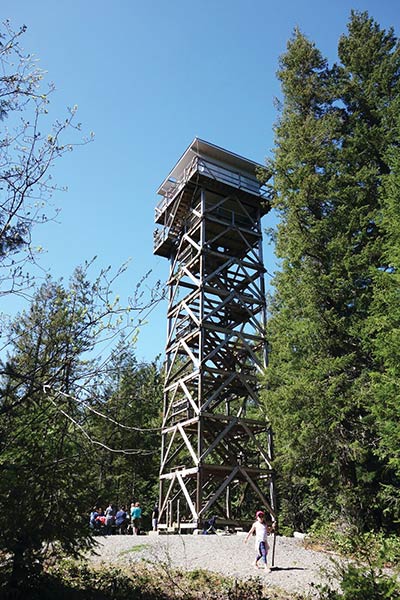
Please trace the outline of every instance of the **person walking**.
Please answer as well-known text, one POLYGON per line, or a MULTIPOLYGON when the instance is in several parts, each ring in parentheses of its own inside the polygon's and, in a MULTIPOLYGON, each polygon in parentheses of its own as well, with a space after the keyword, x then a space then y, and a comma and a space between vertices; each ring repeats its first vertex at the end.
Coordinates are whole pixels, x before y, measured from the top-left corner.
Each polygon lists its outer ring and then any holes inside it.
POLYGON ((257 511, 256 516, 256 520, 253 524, 244 541, 247 543, 249 537, 255 533, 255 548, 257 553, 254 566, 258 569, 258 562, 261 558, 264 564, 264 568, 268 573, 270 570, 267 565, 267 558, 269 546, 267 540, 268 534, 270 531, 271 524, 267 522, 263 511, 257 511))

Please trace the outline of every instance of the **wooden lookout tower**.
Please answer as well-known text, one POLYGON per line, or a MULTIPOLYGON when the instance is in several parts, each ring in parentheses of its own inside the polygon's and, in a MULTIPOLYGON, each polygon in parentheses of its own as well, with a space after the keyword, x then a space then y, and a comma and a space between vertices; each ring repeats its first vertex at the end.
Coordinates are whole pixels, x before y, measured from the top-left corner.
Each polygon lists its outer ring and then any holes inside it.
POLYGON ((258 416, 258 376, 266 366, 265 320, 266 316, 261 218, 270 209, 264 190, 256 176, 257 164, 196 137, 157 191, 162 198, 155 210, 154 253, 170 260, 168 314, 160 479, 160 529, 174 530, 201 528, 209 518, 216 515, 218 524, 241 527, 248 524, 253 516, 243 512, 243 504, 256 508, 263 506, 275 516, 272 464, 271 432, 269 425, 258 416))

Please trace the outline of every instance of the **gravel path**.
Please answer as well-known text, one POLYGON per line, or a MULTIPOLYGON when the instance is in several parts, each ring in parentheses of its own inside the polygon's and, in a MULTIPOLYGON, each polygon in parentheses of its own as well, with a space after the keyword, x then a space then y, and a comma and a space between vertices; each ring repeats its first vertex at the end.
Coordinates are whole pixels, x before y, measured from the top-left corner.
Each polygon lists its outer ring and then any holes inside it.
POLYGON ((302 540, 280 536, 277 537, 274 569, 269 573, 253 567, 255 555, 254 542, 251 538, 246 545, 242 534, 224 536, 214 535, 150 535, 143 536, 116 535, 98 538, 100 545, 96 551, 99 555, 90 557, 91 562, 98 564, 132 564, 142 560, 153 563, 164 563, 190 570, 199 568, 217 572, 236 578, 262 577, 268 587, 279 589, 289 593, 297 593, 315 595, 314 584, 326 582, 327 578, 324 570, 332 570, 332 562, 327 554, 305 549, 302 540), (134 546, 139 546, 139 550, 133 550, 134 546))

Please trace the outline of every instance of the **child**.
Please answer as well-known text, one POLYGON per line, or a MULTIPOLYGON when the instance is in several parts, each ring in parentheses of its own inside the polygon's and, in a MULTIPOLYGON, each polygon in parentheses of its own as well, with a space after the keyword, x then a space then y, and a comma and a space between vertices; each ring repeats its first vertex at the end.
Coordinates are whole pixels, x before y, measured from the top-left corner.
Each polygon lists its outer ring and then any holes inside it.
POLYGON ((266 521, 264 511, 257 511, 256 516, 256 520, 253 524, 245 539, 246 544, 251 535, 255 532, 255 546, 257 554, 255 561, 255 568, 258 568, 258 562, 261 557, 265 565, 264 566, 265 570, 269 572, 270 570, 267 566, 267 555, 269 547, 267 540, 267 538, 270 528, 266 521))

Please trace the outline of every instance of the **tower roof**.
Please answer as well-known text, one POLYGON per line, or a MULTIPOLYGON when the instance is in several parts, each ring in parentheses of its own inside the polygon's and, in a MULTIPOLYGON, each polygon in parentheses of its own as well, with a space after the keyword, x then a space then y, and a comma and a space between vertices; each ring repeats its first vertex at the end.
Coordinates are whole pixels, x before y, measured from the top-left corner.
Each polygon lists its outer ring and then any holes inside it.
POLYGON ((196 136, 192 142, 185 151, 157 190, 158 195, 165 195, 170 188, 171 181, 175 181, 179 179, 185 169, 191 162, 194 157, 198 156, 210 159, 220 164, 227 165, 232 169, 240 172, 250 177, 255 177, 255 172, 257 168, 265 168, 261 164, 248 159, 199 138, 196 136))

